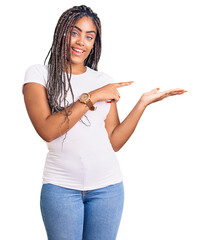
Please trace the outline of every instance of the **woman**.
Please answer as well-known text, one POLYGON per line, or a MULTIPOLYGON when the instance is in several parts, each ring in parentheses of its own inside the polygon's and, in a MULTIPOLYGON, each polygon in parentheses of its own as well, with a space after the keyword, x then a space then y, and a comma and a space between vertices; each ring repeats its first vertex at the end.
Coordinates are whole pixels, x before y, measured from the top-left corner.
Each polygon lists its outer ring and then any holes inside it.
POLYGON ((23 92, 27 111, 34 127, 41 138, 47 142, 49 151, 47 155, 44 169, 40 203, 43 220, 49 240, 82 240, 115 240, 117 234, 122 214, 124 199, 123 179, 115 152, 119 151, 133 133, 141 116, 148 105, 152 103, 163 99, 169 96, 185 93, 183 89, 173 89, 158 93, 159 88, 143 94, 133 109, 121 124, 119 120, 116 103, 121 99, 117 88, 131 85, 133 81, 127 82, 113 83, 112 78, 106 74, 98 71, 97 67, 101 52, 101 25, 98 16, 88 7, 83 5, 70 8, 62 14, 55 29, 52 46, 47 57, 51 54, 47 65, 41 65, 37 64, 29 67, 26 71, 23 92))

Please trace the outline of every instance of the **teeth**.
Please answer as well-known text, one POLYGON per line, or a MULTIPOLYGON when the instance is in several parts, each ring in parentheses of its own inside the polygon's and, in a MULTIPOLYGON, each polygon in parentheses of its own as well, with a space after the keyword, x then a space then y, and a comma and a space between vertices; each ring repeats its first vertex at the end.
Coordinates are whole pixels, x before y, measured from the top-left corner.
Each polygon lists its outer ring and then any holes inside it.
POLYGON ((81 53, 85 51, 82 50, 73 48, 73 50, 74 50, 81 53))

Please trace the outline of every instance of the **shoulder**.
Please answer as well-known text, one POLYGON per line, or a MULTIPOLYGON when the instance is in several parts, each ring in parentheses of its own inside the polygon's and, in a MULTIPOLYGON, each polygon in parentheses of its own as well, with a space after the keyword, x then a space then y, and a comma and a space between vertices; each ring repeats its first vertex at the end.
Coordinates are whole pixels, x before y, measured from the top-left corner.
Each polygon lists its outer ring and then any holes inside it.
POLYGON ((34 65, 30 65, 26 70, 27 75, 29 73, 35 73, 44 74, 48 72, 48 66, 39 64, 32 64, 34 65))
POLYGON ((100 81, 102 81, 106 83, 106 84, 110 83, 114 83, 114 79, 108 74, 102 71, 97 71, 92 69, 88 67, 89 74, 93 76, 92 77, 94 76, 96 78, 100 81))
POLYGON ((31 82, 35 82, 44 85, 42 86, 46 86, 47 80, 48 70, 48 66, 39 64, 33 64, 28 67, 25 72, 24 80, 23 84, 31 82))

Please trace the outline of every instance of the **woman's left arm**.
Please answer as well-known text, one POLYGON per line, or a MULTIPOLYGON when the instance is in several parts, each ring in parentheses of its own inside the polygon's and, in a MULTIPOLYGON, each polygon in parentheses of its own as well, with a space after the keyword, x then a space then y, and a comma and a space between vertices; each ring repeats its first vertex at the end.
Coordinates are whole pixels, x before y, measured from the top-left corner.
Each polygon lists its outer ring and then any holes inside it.
POLYGON ((139 102, 138 102, 122 123, 120 123, 117 110, 116 102, 112 102, 110 110, 107 117, 105 121, 105 126, 111 143, 114 151, 116 152, 120 150, 130 137, 134 131, 140 118, 143 113, 145 109, 145 107, 139 102))
POLYGON ((168 90, 162 92, 158 92, 159 88, 156 88, 149 92, 143 94, 142 96, 135 106, 132 110, 124 120, 124 121, 120 123, 120 122, 117 110, 116 102, 113 101, 111 104, 110 110, 105 121, 105 126, 111 143, 114 151, 116 152, 120 150, 130 137, 134 131, 146 107, 150 104, 161 100, 169 96, 177 95, 182 94, 187 91, 180 89, 180 88, 168 90))

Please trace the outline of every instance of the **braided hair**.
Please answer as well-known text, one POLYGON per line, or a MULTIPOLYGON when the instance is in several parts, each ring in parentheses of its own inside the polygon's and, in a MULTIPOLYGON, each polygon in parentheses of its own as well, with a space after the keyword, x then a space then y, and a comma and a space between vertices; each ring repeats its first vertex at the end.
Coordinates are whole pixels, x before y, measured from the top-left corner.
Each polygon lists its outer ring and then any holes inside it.
POLYGON ((65 109, 66 116, 65 121, 68 120, 68 129, 69 127, 69 116, 71 112, 70 110, 74 104, 74 96, 70 82, 72 73, 71 59, 70 50, 67 54, 68 34, 70 34, 69 43, 69 49, 71 49, 71 34, 74 27, 77 21, 84 16, 91 18, 97 29, 97 33, 92 51, 90 53, 84 62, 84 66, 88 66, 92 69, 97 71, 97 66, 100 58, 101 52, 101 23, 96 13, 93 12, 92 9, 84 5, 79 6, 75 6, 65 11, 60 17, 56 26, 54 33, 53 42, 51 47, 44 61, 44 66, 49 54, 50 56, 48 62, 48 76, 46 88, 48 101, 52 114, 65 109), (71 91, 73 101, 70 105, 66 98, 66 97, 69 90, 71 91), (64 101, 64 107, 60 106, 62 101, 64 101), (68 73, 68 68, 67 63, 70 67, 70 73, 68 73), (63 70, 67 70, 67 74, 63 74, 66 72, 63 70), (70 107, 68 112, 67 107, 70 107))

